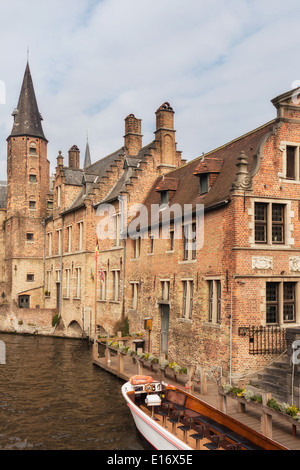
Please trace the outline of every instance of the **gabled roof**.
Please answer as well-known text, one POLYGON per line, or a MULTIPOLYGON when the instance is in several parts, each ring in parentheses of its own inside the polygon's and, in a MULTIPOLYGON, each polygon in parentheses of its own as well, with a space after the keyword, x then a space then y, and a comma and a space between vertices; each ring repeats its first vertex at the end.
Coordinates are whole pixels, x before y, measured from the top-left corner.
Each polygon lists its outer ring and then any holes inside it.
POLYGON ((164 179, 167 181, 177 180, 178 184, 177 188, 174 192, 170 205, 179 204, 183 209, 185 204, 190 204, 194 207, 198 204, 204 204, 204 208, 212 208, 230 200, 232 185, 236 177, 237 169, 236 165, 241 152, 244 151, 248 158, 249 168, 250 174, 256 162, 255 158, 260 144, 262 140, 273 128, 274 120, 246 134, 178 168, 171 171, 163 176, 157 178, 144 202, 148 210, 148 214, 151 214, 151 204, 161 205, 161 201, 160 194, 157 188, 162 188, 164 179), (199 175, 203 166, 205 170, 214 169, 218 174, 216 179, 208 193, 201 195, 200 192, 199 175))
POLYGON ((105 176, 106 172, 110 169, 113 164, 123 156, 125 151, 123 147, 115 152, 99 160, 83 170, 76 170, 68 168, 65 168, 66 184, 71 184, 83 187, 82 189, 70 206, 62 214, 73 211, 81 207, 85 204, 85 200, 87 196, 87 189, 92 187, 101 177, 105 176))
POLYGON ((42 121, 42 117, 39 111, 33 85, 29 64, 27 63, 17 107, 12 114, 14 117, 14 124, 10 136, 28 136, 46 139, 43 130, 41 122, 42 121))

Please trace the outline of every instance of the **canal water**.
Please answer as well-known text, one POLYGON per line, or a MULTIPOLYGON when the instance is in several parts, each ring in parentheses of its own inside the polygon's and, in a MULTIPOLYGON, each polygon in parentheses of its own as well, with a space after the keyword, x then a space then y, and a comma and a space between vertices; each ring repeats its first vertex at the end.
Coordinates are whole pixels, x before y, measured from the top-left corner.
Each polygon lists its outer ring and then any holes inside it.
POLYGON ((130 412, 123 400, 121 392, 122 381, 92 364, 92 349, 86 341, 79 340, 7 334, 0 334, 0 341, 4 341, 6 346, 6 365, 0 365, 0 450, 151 450, 150 446, 136 430, 130 412))

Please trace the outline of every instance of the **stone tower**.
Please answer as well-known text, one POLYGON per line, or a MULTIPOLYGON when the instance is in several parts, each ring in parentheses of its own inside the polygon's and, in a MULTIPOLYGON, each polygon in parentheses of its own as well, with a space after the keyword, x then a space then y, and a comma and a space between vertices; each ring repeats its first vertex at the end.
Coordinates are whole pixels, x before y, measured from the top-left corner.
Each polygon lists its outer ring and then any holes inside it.
POLYGON ((43 287, 44 222, 44 218, 47 214, 47 204, 49 196, 49 162, 47 158, 47 143, 42 126, 42 117, 39 111, 32 80, 29 64, 27 64, 17 107, 12 114, 14 118, 12 130, 7 140, 7 215, 5 223, 6 240, 5 253, 7 267, 8 283, 11 287, 11 300, 16 302, 21 306, 22 295, 26 300, 26 306, 34 307, 41 303, 43 287))

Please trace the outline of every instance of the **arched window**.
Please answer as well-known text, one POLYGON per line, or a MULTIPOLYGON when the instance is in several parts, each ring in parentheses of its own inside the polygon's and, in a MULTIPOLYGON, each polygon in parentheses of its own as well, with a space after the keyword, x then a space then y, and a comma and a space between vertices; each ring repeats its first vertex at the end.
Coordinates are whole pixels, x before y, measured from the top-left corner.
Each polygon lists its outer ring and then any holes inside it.
POLYGON ((29 182, 35 183, 36 181, 37 183, 37 177, 36 173, 37 173, 35 169, 33 168, 31 168, 29 172, 29 182))

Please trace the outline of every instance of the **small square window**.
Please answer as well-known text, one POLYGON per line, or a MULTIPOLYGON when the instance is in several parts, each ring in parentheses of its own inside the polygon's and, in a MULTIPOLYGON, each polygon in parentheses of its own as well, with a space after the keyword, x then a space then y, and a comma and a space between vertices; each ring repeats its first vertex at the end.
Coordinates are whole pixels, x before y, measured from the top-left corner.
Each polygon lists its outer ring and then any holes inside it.
POLYGON ((34 282, 34 274, 27 274, 27 282, 34 282))
POLYGON ((29 181, 35 183, 33 182, 37 182, 37 178, 35 174, 30 174, 29 177, 29 181))
POLYGON ((27 241, 33 241, 34 239, 34 234, 33 233, 29 233, 29 231, 26 235, 27 241))
POLYGON ((29 209, 34 210, 32 209, 36 209, 36 202, 34 201, 29 201, 29 209))

